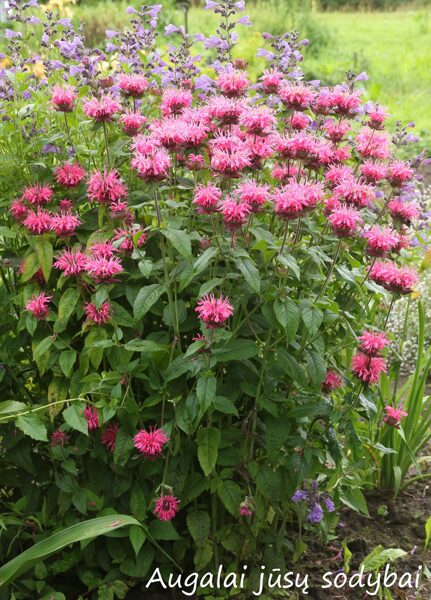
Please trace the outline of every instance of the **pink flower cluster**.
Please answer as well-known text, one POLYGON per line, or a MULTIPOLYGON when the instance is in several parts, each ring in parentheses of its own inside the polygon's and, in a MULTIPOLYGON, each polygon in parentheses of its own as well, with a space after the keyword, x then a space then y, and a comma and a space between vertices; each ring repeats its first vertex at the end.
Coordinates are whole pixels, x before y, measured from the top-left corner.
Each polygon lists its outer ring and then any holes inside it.
POLYGON ((374 384, 378 382, 382 373, 385 373, 387 368, 385 359, 380 356, 381 351, 390 343, 384 332, 374 331, 364 331, 359 338, 360 342, 359 351, 352 359, 352 371, 362 382, 368 385, 374 384))

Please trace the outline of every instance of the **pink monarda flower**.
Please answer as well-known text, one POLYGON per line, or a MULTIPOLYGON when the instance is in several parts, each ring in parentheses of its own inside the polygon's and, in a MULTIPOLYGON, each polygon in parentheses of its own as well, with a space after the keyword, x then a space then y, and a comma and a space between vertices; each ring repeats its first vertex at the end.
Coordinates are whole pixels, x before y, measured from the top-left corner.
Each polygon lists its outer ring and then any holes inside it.
POLYGON ((362 164, 361 169, 361 175, 367 182, 372 183, 376 183, 386 178, 387 174, 387 166, 383 163, 367 160, 362 164))
POLYGON ((206 294, 199 300, 195 309, 199 317, 206 325, 210 329, 221 327, 225 322, 233 313, 233 308, 228 299, 221 296, 219 298, 215 298, 214 294, 206 294))
POLYGON ((312 88, 302 83, 291 82, 289 81, 283 83, 278 90, 278 94, 286 107, 297 110, 305 110, 310 107, 315 97, 315 93, 312 88))
POLYGON ((328 119, 323 124, 322 128, 325 132, 326 136, 332 141, 337 143, 342 141, 347 133, 350 129, 350 125, 348 121, 345 120, 337 121, 333 119, 328 119))
POLYGON ((33 205, 41 205, 50 203, 52 200, 54 192, 50 186, 37 184, 26 188, 25 189, 22 195, 21 200, 25 201, 33 205))
POLYGON ((329 392, 333 390, 338 389, 342 386, 342 382, 341 378, 336 371, 332 370, 327 370, 325 381, 322 384, 322 388, 324 392, 329 392))
POLYGON ((50 213, 42 209, 38 208, 37 212, 33 211, 29 211, 26 217, 23 222, 23 225, 28 229, 30 233, 42 235, 52 229, 52 217, 50 213))
POLYGON ((211 157, 211 168, 216 172, 226 176, 238 177, 240 172, 244 169, 251 166, 251 156, 245 145, 241 145, 231 150, 233 151, 216 150, 211 157))
POLYGON ((408 266, 400 267, 395 263, 388 261, 381 261, 374 264, 370 272, 370 279, 371 279, 389 291, 401 294, 410 294, 419 281, 418 273, 415 270, 408 266))
POLYGON ((291 178, 295 177, 300 173, 300 169, 294 165, 283 165, 278 163, 273 166, 271 173, 272 177, 277 180, 284 183, 288 182, 291 178))
POLYGON ((266 185, 259 185, 253 179, 248 181, 245 181, 237 188, 236 193, 242 202, 250 205, 252 212, 260 212, 264 204, 269 200, 270 196, 269 187, 266 185))
POLYGON ((247 221, 247 219, 251 211, 251 206, 246 203, 241 203, 236 201, 229 197, 226 197, 220 204, 219 213, 220 211, 224 223, 229 230, 234 231, 242 227, 247 221))
POLYGON ((350 90, 348 86, 344 84, 334 86, 334 89, 328 93, 327 102, 329 101, 329 107, 335 114, 339 114, 347 116, 353 116, 356 112, 361 103, 361 97, 360 99, 361 91, 359 90, 350 90))
POLYGON ((154 513, 156 517, 160 520, 165 521, 171 521, 175 516, 179 510, 180 501, 172 495, 161 495, 155 502, 154 513))
POLYGON ((90 245, 89 249, 90 253, 93 257, 100 258, 111 258, 115 253, 115 249, 113 246, 112 242, 108 241, 95 241, 90 245))
POLYGON ((374 130, 369 128, 362 128, 360 132, 356 137, 356 148, 359 154, 364 158, 373 158, 383 160, 389 157, 390 154, 389 147, 390 138, 386 133, 378 133, 374 130))
POLYGON ((365 232, 364 231, 363 236, 367 241, 367 252, 372 256, 381 257, 386 255, 393 250, 397 249, 399 242, 399 237, 390 227, 382 227, 375 225, 365 232))
POLYGON ((63 431, 57 430, 58 431, 54 431, 51 435, 51 444, 50 442, 51 447, 56 447, 58 446, 65 447, 69 439, 67 435, 63 431))
POLYGON ((295 181, 291 181, 287 185, 280 189, 275 191, 273 195, 274 209, 276 214, 287 220, 296 219, 315 207, 317 203, 323 200, 324 194, 323 186, 319 183, 298 183, 295 181))
POLYGON ((403 202, 399 199, 393 199, 388 205, 389 212, 393 219, 403 224, 410 225, 412 221, 416 219, 420 216, 420 212, 417 204, 413 202, 403 202))
POLYGON ((276 94, 278 91, 280 86, 284 79, 283 73, 275 69, 269 69, 264 71, 260 79, 262 91, 266 94, 276 94))
POLYGON ((110 122, 115 114, 121 111, 121 104, 117 101, 109 94, 102 94, 99 99, 95 97, 84 99, 83 106, 84 114, 98 122, 110 122))
POLYGON ((119 78, 118 85, 121 91, 124 95, 129 96, 135 98, 141 98, 149 86, 147 79, 143 75, 135 74, 122 74, 119 78))
POLYGON ((368 118, 368 126, 373 129, 380 130, 384 128, 384 123, 390 115, 385 108, 376 104, 370 103, 365 106, 365 112, 368 118))
POLYGON ((223 125, 230 125, 237 124, 240 116, 244 109, 244 105, 242 101, 238 99, 221 96, 214 96, 209 100, 207 108, 209 117, 218 121, 223 125))
POLYGON ((386 373, 386 361, 381 357, 370 356, 362 353, 357 353, 352 360, 352 370, 358 378, 367 384, 374 384, 378 382, 382 373, 386 373))
POLYGON ((263 106, 258 106, 256 107, 247 107, 241 114, 239 118, 239 124, 246 129, 248 133, 255 135, 264 136, 269 135, 273 130, 276 123, 276 119, 272 110, 263 106))
POLYGON ((328 217, 328 220, 331 224, 334 233, 339 237, 346 237, 353 236, 356 232, 359 226, 363 222, 360 213, 354 208, 343 205, 334 210, 328 217))
POLYGON ((23 199, 16 199, 11 202, 10 212, 12 217, 15 221, 22 222, 28 214, 29 210, 27 206, 25 206, 23 199))
POLYGON ((88 430, 93 430, 98 428, 99 426, 99 421, 98 414, 97 410, 93 407, 92 406, 88 406, 83 410, 83 414, 87 422, 88 430))
POLYGON ((250 517, 254 514, 254 510, 253 509, 250 505, 247 499, 240 503, 239 510, 239 512, 240 516, 249 517, 250 517))
POLYGON ((57 236, 62 237, 74 235, 76 230, 82 222, 78 217, 69 213, 65 212, 60 212, 62 213, 52 215, 51 224, 51 229, 55 232, 57 236))
POLYGON ((116 242, 115 247, 118 251, 120 251, 128 253, 132 253, 135 248, 139 248, 143 246, 147 241, 147 235, 143 229, 136 225, 130 229, 121 228, 114 230, 114 242, 116 242), (135 242, 135 237, 137 233, 141 233, 135 242))
POLYGON ((120 259, 117 257, 108 258, 98 257, 88 257, 86 263, 86 272, 93 277, 97 283, 102 282, 110 282, 115 275, 123 272, 123 268, 120 259))
POLYGON ((82 166, 78 163, 69 163, 62 165, 58 166, 55 170, 55 176, 56 182, 60 185, 64 187, 71 188, 75 187, 81 183, 85 177, 86 173, 82 166))
POLYGON ((245 72, 231 69, 225 69, 218 77, 215 83, 217 87, 223 95, 229 98, 233 98, 243 96, 250 83, 245 72))
POLYGON ((351 204, 359 208, 363 208, 369 205, 371 200, 374 196, 374 189, 367 184, 361 183, 353 178, 345 177, 334 187, 334 194, 342 203, 351 204))
POLYGON ((137 151, 131 163, 132 168, 136 169, 139 177, 145 181, 160 181, 168 177, 171 164, 171 159, 166 149, 154 147, 152 150, 144 154, 137 151))
POLYGON ((65 199, 63 199, 59 201, 59 208, 64 211, 69 211, 73 208, 73 204, 71 200, 65 199))
POLYGON ((38 320, 42 320, 46 318, 48 314, 48 307, 52 296, 47 295, 43 292, 41 292, 37 295, 34 295, 26 304, 25 310, 32 313, 34 317, 38 320))
POLYGON ((144 429, 140 430, 134 437, 134 445, 138 451, 145 455, 148 458, 154 459, 160 457, 162 454, 164 446, 170 441, 163 429, 154 427, 150 427, 148 431, 144 429))
POLYGON ((344 165, 331 165, 327 170, 325 174, 325 180, 327 184, 330 189, 334 189, 338 185, 346 179, 350 179, 354 178, 353 170, 349 167, 344 165))
POLYGON ((93 323, 98 326, 103 325, 107 323, 111 317, 111 307, 110 303, 106 300, 98 309, 94 303, 85 303, 84 309, 86 316, 87 321, 93 323))
POLYGON ((369 331, 365 330, 358 338, 361 342, 359 346, 359 350, 364 353, 371 356, 375 356, 379 354, 384 348, 390 344, 389 340, 386 336, 384 332, 373 331, 369 331))
POLYGON ((294 112, 290 118, 287 122, 291 127, 294 130, 300 131, 306 129, 310 125, 311 121, 309 116, 302 112, 294 112))
POLYGON ((388 172, 387 177, 388 181, 395 187, 400 186, 413 178, 415 173, 413 168, 409 164, 402 161, 395 161, 390 164, 388 168, 388 172))
POLYGON ((117 200, 110 203, 109 208, 109 213, 111 217, 115 220, 123 220, 128 223, 133 221, 133 216, 130 210, 126 201, 122 200, 117 200))
POLYGON ((85 271, 87 266, 87 256, 78 249, 74 249, 66 248, 60 252, 54 263, 54 267, 62 271, 65 277, 78 275, 85 271))
POLYGON ((163 94, 160 108, 164 116, 178 115, 183 112, 185 108, 191 107, 193 100, 192 93, 188 90, 172 88, 168 88, 163 94))
POLYGON ((103 173, 98 171, 93 172, 88 181, 87 186, 87 191, 90 201, 96 201, 101 204, 109 204, 121 198, 125 198, 127 194, 126 189, 119 176, 118 170, 114 170, 106 171, 105 169, 103 173))
POLYGON ((205 185, 198 185, 195 189, 194 199, 193 199, 192 203, 197 206, 197 211, 202 214, 209 214, 213 213, 217 211, 219 202, 222 196, 222 192, 216 185, 212 184, 207 184, 205 185))
POLYGON ((205 159, 203 155, 190 153, 186 158, 186 166, 193 171, 197 171, 203 169, 205 166, 205 159))
POLYGON ((147 122, 147 118, 140 114, 132 111, 124 113, 120 118, 119 121, 122 125, 123 132, 130 137, 132 137, 138 134, 142 126, 147 122))
POLYGON ((53 87, 51 100, 51 104, 54 109, 58 111, 67 113, 73 110, 75 101, 77 97, 74 87, 70 86, 57 86, 59 85, 53 87))
POLYGON ((114 452, 116 443, 116 439, 119 426, 118 422, 114 422, 109 424, 104 431, 101 436, 101 440, 102 442, 110 452, 114 452))
POLYGON ((388 425, 398 429, 400 428, 402 418, 407 417, 408 413, 402 409, 398 409, 394 407, 386 405, 384 409, 386 413, 383 417, 383 422, 388 425))

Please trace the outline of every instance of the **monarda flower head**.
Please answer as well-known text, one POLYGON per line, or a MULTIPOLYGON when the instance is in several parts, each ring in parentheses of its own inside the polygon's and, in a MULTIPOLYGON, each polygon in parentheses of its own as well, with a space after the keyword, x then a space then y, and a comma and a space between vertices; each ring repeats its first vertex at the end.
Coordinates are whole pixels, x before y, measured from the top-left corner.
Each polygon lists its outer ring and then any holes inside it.
POLYGON ((149 86, 147 79, 143 75, 135 74, 122 74, 119 78, 118 85, 121 91, 124 95, 129 96, 135 98, 141 98, 149 86))
POLYGON ((75 101, 77 97, 77 94, 74 87, 70 86, 54 86, 53 88, 51 100, 51 105, 54 109, 58 111, 67 113, 73 110, 75 101))
POLYGON ((83 414, 87 422, 88 430, 93 430, 98 428, 99 426, 99 421, 97 409, 91 406, 88 406, 83 410, 83 414))
POLYGON ((51 225, 51 229, 55 232, 58 237, 64 237, 74 235, 76 230, 82 222, 78 217, 69 213, 65 212, 60 212, 62 213, 52 215, 51 225))
POLYGON ((351 368, 353 373, 363 382, 370 385, 375 384, 378 382, 382 373, 386 373, 387 369, 385 359, 381 357, 368 355, 361 352, 353 356, 351 368))
POLYGON ((324 196, 323 186, 319 183, 299 183, 295 181, 290 181, 287 185, 277 190, 273 194, 274 210, 277 215, 287 220, 295 219, 303 215, 314 208, 318 202, 322 201, 324 196))
POLYGON ((165 521, 170 521, 174 518, 178 511, 179 507, 180 501, 172 495, 162 495, 155 501, 154 512, 155 516, 160 520, 165 521))
POLYGON ((115 248, 118 252, 123 252, 131 254, 135 248, 139 248, 146 244, 147 239, 147 235, 145 231, 137 225, 129 229, 121 228, 115 230, 113 240, 114 240, 115 248))
POLYGON ((294 112, 291 117, 287 119, 287 124, 294 130, 300 131, 305 129, 309 127, 311 123, 310 117, 306 114, 302 112, 294 112))
POLYGON ((276 121, 275 115, 271 109, 263 106, 256 107, 246 107, 240 116, 239 121, 240 126, 244 127, 248 133, 250 133, 254 135, 265 136, 270 134, 274 128, 276 121))
POLYGON ((84 311, 86 316, 87 321, 92 323, 98 326, 106 324, 110 320, 111 316, 111 307, 110 303, 106 300, 98 309, 94 303, 86 303, 84 307, 84 311))
POLYGON ((388 425, 397 429, 399 429, 403 418, 408 416, 408 413, 402 409, 398 409, 394 407, 390 406, 385 406, 384 410, 386 414, 383 417, 383 422, 388 425))
POLYGON ((178 115, 182 113, 186 108, 191 107, 193 99, 192 93, 188 90, 172 88, 168 88, 163 94, 160 108, 164 116, 178 115))
POLYGON ((41 205, 51 203, 54 193, 51 187, 47 185, 36 184, 36 185, 25 188, 22 195, 21 200, 25 201, 30 204, 35 205, 41 205))
POLYGON ((227 196, 220 204, 219 211, 221 214, 224 223, 229 230, 234 231, 241 228, 247 221, 248 217, 251 212, 251 206, 247 203, 238 202, 227 196))
POLYGON ((227 69, 220 73, 215 83, 217 87, 223 95, 229 98, 241 97, 246 91, 250 83, 245 72, 241 70, 227 69))
POLYGON ((154 459, 162 455, 164 446, 170 441, 163 429, 154 427, 150 427, 149 430, 141 429, 134 437, 134 445, 138 451, 145 455, 147 458, 154 459))
POLYGON ((356 149, 363 158, 372 158, 384 160, 390 156, 389 145, 390 139, 386 133, 378 133, 374 130, 369 128, 362 128, 360 132, 356 137, 356 149))
POLYGON ((217 211, 219 202, 222 196, 221 190, 214 184, 208 184, 204 185, 198 185, 195 189, 194 198, 192 202, 197 207, 197 211, 202 214, 210 214, 217 211))
POLYGON ((419 278, 416 271, 410 267, 406 266, 402 267, 398 267, 396 263, 388 261, 379 261, 374 264, 370 272, 370 279, 371 279, 389 291, 401 294, 408 294, 412 292, 414 288, 419 282, 419 278))
POLYGON ((390 343, 384 332, 374 331, 369 331, 365 330, 358 338, 361 342, 359 346, 359 350, 364 353, 371 356, 375 356, 379 355, 382 350, 387 347, 390 343))
POLYGON ((130 137, 132 137, 138 134, 143 125, 147 122, 147 118, 140 114, 132 111, 124 113, 120 118, 119 121, 122 125, 123 132, 130 137))
POLYGON ((37 234, 41 235, 52 230, 52 217, 50 213, 42 209, 38 208, 36 212, 32 210, 28 211, 27 215, 22 224, 28 229, 31 234, 37 234))
POLYGON ((341 378, 336 371, 328 370, 326 374, 325 380, 322 384, 322 388, 324 392, 329 392, 339 388, 342 386, 342 382, 341 378))
POLYGON ((121 104, 117 101, 109 94, 103 94, 98 98, 94 97, 84 100, 83 105, 83 110, 86 116, 91 118, 98 122, 110 122, 115 114, 121 111, 121 104))
POLYGON ((418 219, 420 215, 420 211, 418 205, 414 202, 404 202, 397 198, 389 202, 388 206, 389 212, 392 218, 398 222, 403 224, 410 225, 412 221, 418 219))
POLYGON ((244 109, 244 105, 242 101, 237 99, 220 96, 213 96, 208 103, 208 115, 213 119, 220 122, 223 125, 230 125, 237 124, 240 116, 244 109))
POLYGON ((54 267, 62 271, 64 276, 68 277, 78 275, 84 272, 87 267, 87 256, 78 249, 73 249, 67 248, 62 250, 54 262, 54 267))
POLYGON ((334 196, 343 203, 351 204, 359 208, 363 208, 370 204, 370 202, 374 196, 374 189, 368 185, 357 181, 352 177, 344 177, 334 188, 334 196))
POLYGON ((305 110, 310 107, 315 97, 315 93, 312 88, 302 83, 286 81, 280 87, 278 91, 279 96, 287 108, 298 110, 305 110))
POLYGON ((275 69, 269 69, 264 71, 260 79, 260 84, 262 91, 266 94, 276 94, 278 91, 280 86, 284 79, 284 76, 282 72, 275 69))
POLYGON ((380 130, 384 128, 384 124, 389 116, 389 114, 385 108, 377 104, 369 103, 365 106, 365 113, 368 118, 368 126, 373 129, 380 130))
POLYGON ((333 232, 339 237, 345 237, 354 236, 359 226, 362 222, 362 218, 359 212, 354 208, 343 205, 338 208, 334 209, 328 217, 328 220, 331 224, 333 232))
POLYGON ((399 241, 399 237, 390 227, 382 227, 375 225, 363 233, 363 237, 367 240, 367 252, 372 256, 382 257, 398 247, 399 241))
POLYGON ((388 169, 387 178, 390 183, 395 187, 400 186, 409 181, 414 177, 415 173, 414 169, 407 163, 400 161, 394 161, 389 165, 388 169))
POLYGON ((387 174, 387 166, 383 163, 366 160, 361 166, 361 175, 367 182, 372 183, 376 183, 386 178, 387 174))
POLYGON ((87 186, 87 191, 90 201, 96 201, 100 204, 109 204, 121 198, 125 198, 127 194, 126 189, 119 176, 118 171, 114 169, 109 171, 105 169, 103 173, 98 171, 93 172, 88 181, 87 186))
POLYGON ((253 180, 252 180, 242 182, 235 191, 235 193, 239 198, 242 203, 249 204, 252 212, 260 212, 264 204, 269 200, 270 196, 269 187, 266 185, 259 185, 253 180))
POLYGON ((71 188, 75 187, 81 183, 85 177, 86 173, 82 166, 78 163, 67 163, 57 167, 55 170, 55 176, 56 182, 60 185, 64 187, 71 188))
POLYGON ((34 317, 38 320, 42 320, 46 318, 49 311, 48 307, 51 300, 52 296, 47 295, 43 292, 41 292, 37 295, 34 295, 26 304, 25 310, 32 313, 34 317))
POLYGON ((12 217, 15 221, 22 222, 28 214, 29 210, 22 199, 16 199, 12 201, 10 209, 10 213, 12 217))
POLYGON ((199 300, 195 309, 199 317, 206 325, 210 329, 221 327, 225 322, 233 313, 233 308, 228 299, 221 296, 217 298, 212 294, 206 294, 199 300))
POLYGON ((110 452, 114 452, 116 444, 116 439, 119 427, 118 421, 113 423, 109 424, 103 432, 101 436, 101 440, 102 442, 110 452))
POLYGON ((90 256, 91 257, 87 257, 85 269, 88 274, 93 277, 96 283, 104 282, 106 283, 112 281, 114 276, 123 272, 123 268, 120 259, 116 257, 107 258, 90 256))
POLYGON ((240 503, 239 508, 239 512, 240 516, 249 517, 253 515, 255 511, 252 500, 248 497, 246 497, 244 501, 240 503))
POLYGON ((153 146, 153 148, 146 153, 136 152, 131 163, 132 168, 136 169, 138 176, 142 179, 147 182, 164 180, 168 177, 171 165, 171 159, 166 149, 153 146))
POLYGON ((65 447, 69 439, 67 435, 62 431, 58 430, 51 433, 51 444, 50 442, 51 447, 55 447, 59 446, 63 448, 65 447))

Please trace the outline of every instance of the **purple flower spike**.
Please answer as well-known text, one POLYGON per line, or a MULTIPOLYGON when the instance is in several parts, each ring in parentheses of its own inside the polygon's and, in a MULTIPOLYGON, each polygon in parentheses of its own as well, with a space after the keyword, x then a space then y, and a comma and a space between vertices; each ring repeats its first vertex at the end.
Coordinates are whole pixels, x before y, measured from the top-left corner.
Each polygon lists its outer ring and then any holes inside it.
POLYGON ((321 522, 323 518, 323 511, 320 505, 316 502, 312 505, 310 512, 308 516, 308 521, 313 524, 317 524, 321 522))

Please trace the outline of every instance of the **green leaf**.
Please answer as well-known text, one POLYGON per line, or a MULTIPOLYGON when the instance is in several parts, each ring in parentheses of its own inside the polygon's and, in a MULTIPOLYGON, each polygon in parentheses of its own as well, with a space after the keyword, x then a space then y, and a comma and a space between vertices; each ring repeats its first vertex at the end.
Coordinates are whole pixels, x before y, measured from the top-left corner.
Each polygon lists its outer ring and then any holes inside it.
POLYGON ((426 537, 425 542, 425 549, 427 549, 431 541, 431 515, 427 520, 425 526, 426 537))
POLYGON ((254 263, 250 260, 237 260, 236 263, 244 278, 251 290, 255 293, 260 293, 260 276, 259 272, 254 263))
POLYGON ((280 494, 281 484, 279 474, 270 467, 266 465, 259 466, 256 476, 256 485, 258 489, 263 496, 267 498, 271 498, 273 501, 278 498, 280 494))
POLYGON ((135 319, 142 319, 143 317, 151 308, 158 300, 166 290, 165 285, 163 284, 153 284, 148 286, 141 288, 135 300, 133 308, 134 315, 135 319))
POLYGON ((40 341, 38 345, 33 349, 33 356, 35 361, 37 361, 43 357, 48 351, 52 345, 53 344, 53 340, 51 336, 48 336, 40 341))
POLYGON ((220 499, 223 504, 230 514, 235 517, 239 517, 239 506, 241 502, 242 498, 242 491, 238 484, 233 481, 225 480, 219 485, 217 492, 220 499))
POLYGON ((294 301, 289 298, 285 298, 284 300, 276 300, 274 303, 274 312, 278 321, 287 332, 289 342, 293 341, 299 326, 300 316, 300 312, 298 307, 294 301))
POLYGON ((127 430, 122 427, 120 427, 117 432, 114 453, 114 463, 119 465, 124 466, 129 458, 134 447, 133 436, 127 430))
POLYGON ((219 429, 213 428, 205 428, 199 430, 197 434, 198 454, 198 459, 203 471, 206 476, 213 472, 217 461, 218 452, 221 439, 221 434, 219 429))
POLYGON ((44 441, 48 441, 47 434, 47 430, 45 425, 41 422, 37 416, 33 415, 29 415, 27 416, 20 416, 16 421, 16 425, 22 432, 30 437, 35 440, 44 441))
POLYGON ((362 513, 369 517, 370 516, 365 498, 362 492, 359 488, 349 488, 340 492, 340 500, 347 506, 358 512, 362 513))
POLYGON ((199 402, 201 406, 202 411, 205 412, 213 402, 215 398, 216 394, 217 381, 215 377, 212 376, 208 377, 200 377, 197 383, 196 392, 197 397, 199 402))
POLYGON ((34 242, 35 249, 38 259, 39 265, 44 275, 45 281, 48 281, 52 269, 53 259, 53 249, 52 245, 49 241, 44 238, 38 237, 34 242))
POLYGON ((170 242, 180 255, 187 259, 191 258, 192 254, 191 244, 190 237, 185 231, 172 229, 168 229, 164 230, 161 230, 161 232, 170 242))
POLYGON ((66 350, 61 353, 59 359, 60 368, 66 377, 70 377, 73 371, 73 367, 76 360, 77 354, 75 350, 71 349, 72 350, 66 350))
POLYGON ((131 516, 118 514, 114 514, 89 520, 76 524, 57 532, 26 550, 0 568, 0 587, 5 585, 15 580, 18 576, 26 571, 39 562, 73 543, 79 542, 112 532, 116 529, 129 525, 135 525, 140 526, 138 521, 131 516))
POLYGON ((325 381, 326 375, 326 364, 322 356, 318 353, 314 351, 306 352, 307 370, 313 385, 318 387, 325 381))
POLYGON ((258 354, 258 348, 254 341, 240 338, 228 342, 222 346, 213 350, 213 355, 217 360, 219 362, 225 362, 233 360, 246 360, 255 356, 258 354))
POLYGON ((5 415, 13 413, 22 411, 27 409, 27 405, 25 403, 13 400, 7 400, 0 403, 0 415, 5 415))
POLYGON ((191 535, 194 541, 198 544, 202 543, 208 536, 210 532, 211 521, 209 516, 206 512, 202 511, 196 511, 188 513, 187 518, 187 525, 191 535))
POLYGON ((26 282, 33 277, 34 274, 38 271, 39 267, 39 263, 37 255, 35 253, 31 253, 24 257, 22 264, 22 268, 21 281, 26 282))
POLYGON ((207 542, 200 545, 196 550, 194 558, 194 562, 196 571, 199 572, 203 570, 208 564, 211 560, 213 556, 214 546, 211 542, 207 542))
POLYGON ((70 288, 65 291, 60 300, 58 310, 58 317, 54 324, 54 332, 60 332, 65 329, 69 319, 73 312, 78 301, 80 297, 80 288, 70 288))
POLYGON ((175 528, 171 521, 165 521, 153 520, 150 524, 148 531, 149 533, 155 540, 170 541, 180 540, 181 538, 175 528))
POLYGON ((152 353, 162 351, 166 351, 167 346, 158 343, 152 340, 142 340, 136 339, 130 341, 126 343, 125 348, 126 350, 131 351, 137 352, 152 353))
POLYGON ((301 315, 304 323, 306 327, 310 332, 310 333, 315 334, 319 328, 323 320, 323 312, 319 308, 311 306, 306 306, 302 311, 301 315))
POLYGON ((88 435, 88 428, 87 421, 83 413, 84 408, 83 404, 73 404, 64 410, 62 414, 65 421, 72 429, 76 430, 88 435))
POLYGON ((129 530, 129 538, 136 555, 138 555, 139 552, 146 540, 146 536, 141 526, 139 525, 132 525, 129 530))
POLYGON ((222 413, 227 414, 232 414, 238 416, 238 411, 236 407, 233 402, 229 399, 225 397, 221 396, 217 396, 213 403, 214 409, 222 413))

